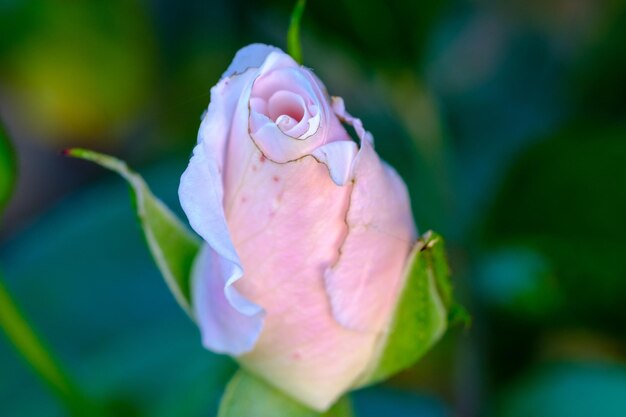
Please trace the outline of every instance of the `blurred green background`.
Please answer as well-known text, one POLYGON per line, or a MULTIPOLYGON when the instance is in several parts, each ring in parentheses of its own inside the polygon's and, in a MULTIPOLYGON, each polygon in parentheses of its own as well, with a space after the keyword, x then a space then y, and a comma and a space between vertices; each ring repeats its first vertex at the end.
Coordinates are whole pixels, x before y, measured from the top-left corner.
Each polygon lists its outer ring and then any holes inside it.
MULTIPOLYGON (((381 386, 355 393, 355 406, 361 417, 394 416, 592 417, 626 416, 626 2, 617 0, 431 0, 417 1, 309 0, 302 25, 304 64, 313 68, 333 95, 343 96, 351 113, 361 118, 374 135, 379 153, 399 171, 408 184, 419 230, 434 229, 447 237, 457 293, 474 317, 471 330, 454 329, 419 364, 381 386)), ((62 158, 58 151, 69 146, 87 147, 121 156, 144 174, 155 192, 180 213, 176 195, 179 176, 186 165, 211 88, 239 48, 254 41, 284 46, 292 1, 243 0, 223 1, 103 0, 87 2, 0 0, 0 114, 17 150, 19 177, 15 195, 3 217, 0 233, 0 266, 9 288, 29 318, 88 393, 114 404, 123 416, 213 416, 225 383, 235 368, 230 360, 202 350, 197 330, 176 305, 151 260, 129 202, 126 185, 111 174, 83 162, 62 158)), ((64 416, 63 408, 20 360, 5 338, 0 336, 0 416, 64 416)))

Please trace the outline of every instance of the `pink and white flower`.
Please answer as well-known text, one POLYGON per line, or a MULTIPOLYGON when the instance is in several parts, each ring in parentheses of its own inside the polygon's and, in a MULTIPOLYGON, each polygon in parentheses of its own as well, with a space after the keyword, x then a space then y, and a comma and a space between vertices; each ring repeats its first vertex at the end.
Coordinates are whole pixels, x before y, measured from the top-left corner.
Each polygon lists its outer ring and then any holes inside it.
POLYGON ((395 171, 379 159, 373 148, 373 139, 359 120, 347 114, 342 99, 329 97, 322 83, 312 72, 275 47, 257 44, 242 48, 211 93, 211 102, 199 129, 198 142, 179 186, 180 202, 193 228, 205 242, 194 267, 192 282, 192 306, 206 349, 235 356, 242 366, 315 410, 325 410, 343 393, 352 388, 377 359, 378 347, 388 328, 404 279, 405 263, 417 236, 406 187, 395 171), (359 137, 357 144, 348 134, 343 124, 352 126, 359 137))

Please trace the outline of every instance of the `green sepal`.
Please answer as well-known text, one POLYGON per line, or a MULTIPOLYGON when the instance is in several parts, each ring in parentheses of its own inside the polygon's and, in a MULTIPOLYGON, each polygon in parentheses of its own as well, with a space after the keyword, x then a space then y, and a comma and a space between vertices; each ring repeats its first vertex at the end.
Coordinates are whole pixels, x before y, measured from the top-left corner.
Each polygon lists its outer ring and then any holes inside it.
POLYGON ((459 325, 463 326, 466 330, 470 328, 472 323, 472 318, 470 314, 465 307, 455 302, 450 306, 448 314, 448 327, 459 325))
POLYGON ((168 209, 166 205, 153 195, 148 186, 141 176, 128 168, 126 163, 110 156, 83 149, 70 149, 65 152, 66 155, 90 161, 115 172, 128 181, 134 197, 136 210, 150 250, 156 263, 168 286, 183 309, 192 317, 190 280, 193 263, 200 247, 200 241, 181 221, 177 216, 168 209))
POLYGON ((220 404, 218 417, 353 417, 352 408, 348 397, 344 396, 329 410, 325 412, 314 411, 302 404, 243 369, 239 369, 228 384, 220 404))
POLYGON ((442 337, 453 318, 455 322, 460 318, 467 323, 470 315, 453 300, 453 289, 450 279, 450 270, 446 259, 444 239, 439 235, 429 230, 416 243, 408 260, 405 282, 388 332, 382 336, 378 346, 378 359, 360 380, 359 386, 369 385, 381 381, 414 364, 442 337))

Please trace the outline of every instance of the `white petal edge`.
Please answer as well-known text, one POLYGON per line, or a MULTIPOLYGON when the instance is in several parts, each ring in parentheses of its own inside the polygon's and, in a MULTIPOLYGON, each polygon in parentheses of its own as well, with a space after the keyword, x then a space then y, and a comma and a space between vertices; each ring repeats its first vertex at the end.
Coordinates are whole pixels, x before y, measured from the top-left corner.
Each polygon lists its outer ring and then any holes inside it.
POLYGON ((281 49, 270 45, 257 43, 248 45, 240 49, 236 54, 232 62, 222 76, 222 79, 232 76, 232 75, 244 73, 247 69, 254 68, 260 68, 264 63, 269 55, 273 52, 283 53, 281 49))
POLYGON ((215 159, 205 156, 203 142, 196 146, 189 166, 182 176, 179 191, 181 204, 192 226, 207 243, 198 258, 192 274, 192 293, 193 309, 202 333, 203 344, 207 349, 236 356, 249 351, 253 348, 262 327, 264 312, 262 308, 248 300, 238 293, 233 284, 243 276, 243 268, 231 241, 225 218, 222 204, 223 192, 220 174, 215 159), (255 330, 249 334, 245 332, 255 330))
POLYGON ((194 270, 192 280, 194 290, 192 307, 203 337, 203 344, 207 349, 236 356, 252 350, 263 325, 264 310, 240 294, 232 284, 243 277, 243 268, 232 242, 225 217, 223 203, 224 193, 222 177, 224 158, 234 113, 243 91, 249 88, 259 70, 250 69, 261 66, 270 53, 281 50, 266 45, 254 44, 246 47, 239 51, 223 78, 211 91, 211 102, 200 126, 198 141, 188 166, 181 178, 179 189, 179 199, 192 227, 208 244, 197 260, 198 265, 194 270), (221 306, 222 310, 216 311, 211 302, 221 306), (230 314, 229 319, 224 319, 225 314, 230 314))
POLYGON ((366 141, 373 146, 374 145, 374 141, 373 137, 370 132, 366 131, 363 126, 361 120, 352 116, 347 112, 345 108, 345 103, 341 97, 332 96, 331 99, 331 105, 333 110, 338 118, 348 124, 352 126, 355 130, 358 136, 361 141, 366 141))

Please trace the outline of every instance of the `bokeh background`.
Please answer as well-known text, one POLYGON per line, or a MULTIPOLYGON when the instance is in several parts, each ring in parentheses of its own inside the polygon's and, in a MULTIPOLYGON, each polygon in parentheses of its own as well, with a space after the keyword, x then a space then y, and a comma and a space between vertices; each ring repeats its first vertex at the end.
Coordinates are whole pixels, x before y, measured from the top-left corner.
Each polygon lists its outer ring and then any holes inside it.
MULTIPOLYGON (((355 393, 355 405, 360 417, 391 416, 593 417, 626 415, 626 1, 614 0, 435 0, 417 1, 309 0, 302 25, 304 64, 314 68, 333 95, 343 95, 349 108, 375 136, 379 153, 399 171, 409 186, 419 230, 435 229, 447 238, 457 293, 474 318, 471 329, 454 328, 418 365, 380 386, 355 393)), ((0 114, 17 150, 20 180, 0 229, 0 265, 10 289, 28 317, 87 392, 117 404, 123 416, 214 416, 223 387, 236 366, 228 359, 201 350, 197 330, 175 304, 146 249, 122 180, 88 163, 60 157, 59 150, 77 145, 121 156, 144 174, 155 192, 178 212, 177 183, 195 140, 200 117, 209 100, 209 90, 240 47, 255 41, 283 46, 293 1, 241 0, 220 1, 108 0, 79 2, 0 0, 0 114)), ((0 336, 0 416, 64 416, 63 408, 16 355, 6 338, 0 336)))

